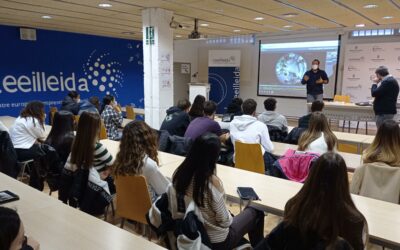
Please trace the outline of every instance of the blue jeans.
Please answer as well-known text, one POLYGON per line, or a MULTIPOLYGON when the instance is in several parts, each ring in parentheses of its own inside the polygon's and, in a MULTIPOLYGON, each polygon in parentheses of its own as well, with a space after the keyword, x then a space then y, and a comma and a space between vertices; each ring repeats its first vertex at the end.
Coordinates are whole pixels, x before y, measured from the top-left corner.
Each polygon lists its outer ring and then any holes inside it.
POLYGON ((394 119, 394 115, 392 114, 385 114, 381 115, 377 115, 375 116, 376 122, 376 124, 377 128, 379 128, 381 124, 382 125, 384 121, 388 120, 392 120, 394 119))
POLYGON ((307 103, 311 103, 317 100, 322 101, 323 101, 323 94, 315 94, 317 95, 311 94, 307 94, 307 103))

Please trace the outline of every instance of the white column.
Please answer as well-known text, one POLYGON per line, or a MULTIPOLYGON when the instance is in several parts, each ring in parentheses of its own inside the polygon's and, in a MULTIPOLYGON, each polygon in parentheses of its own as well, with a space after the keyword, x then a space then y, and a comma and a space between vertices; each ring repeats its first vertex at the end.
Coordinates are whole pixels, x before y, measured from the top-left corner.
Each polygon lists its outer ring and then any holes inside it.
POLYGON ((151 8, 142 10, 143 36, 144 80, 145 122, 155 129, 159 129, 162 122, 166 114, 166 109, 173 105, 173 31, 169 26, 173 12, 158 8, 151 8), (149 39, 149 34, 150 29, 154 29, 154 45, 149 39))

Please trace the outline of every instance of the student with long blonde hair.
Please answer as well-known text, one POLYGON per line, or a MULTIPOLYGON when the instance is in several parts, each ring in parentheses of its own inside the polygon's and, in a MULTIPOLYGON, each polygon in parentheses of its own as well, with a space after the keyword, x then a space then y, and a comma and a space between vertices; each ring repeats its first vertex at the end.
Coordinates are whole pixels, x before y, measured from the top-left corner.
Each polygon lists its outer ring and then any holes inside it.
POLYGON ((117 155, 114 166, 116 179, 118 176, 135 175, 143 175, 146 179, 151 199, 154 201, 157 197, 165 192, 170 182, 160 173, 159 168, 157 137, 154 131, 143 121, 132 121, 126 126, 124 128, 120 145, 120 150, 117 155))
POLYGON ((298 145, 298 150, 303 151, 311 152, 321 154, 331 151, 336 151, 337 143, 337 139, 330 128, 328 121, 324 114, 320 112, 314 112, 311 116, 308 129, 302 134, 299 140, 298 145))

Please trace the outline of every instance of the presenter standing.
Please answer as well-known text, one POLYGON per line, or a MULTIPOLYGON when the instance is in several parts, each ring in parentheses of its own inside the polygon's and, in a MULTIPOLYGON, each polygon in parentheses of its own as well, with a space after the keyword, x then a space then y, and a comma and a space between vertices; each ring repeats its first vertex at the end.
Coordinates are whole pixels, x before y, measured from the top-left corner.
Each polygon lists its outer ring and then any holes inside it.
POLYGON ((371 88, 371 96, 375 98, 373 104, 373 106, 376 118, 376 124, 378 128, 385 120, 393 120, 395 114, 397 114, 397 102, 399 91, 399 86, 397 80, 393 76, 389 74, 388 68, 384 66, 380 66, 375 70, 376 78, 372 81, 374 82, 371 88))
POLYGON ((319 101, 323 101, 323 84, 327 84, 329 81, 328 77, 325 71, 319 68, 320 62, 317 58, 312 61, 312 69, 308 71, 305 73, 301 82, 304 86, 305 83, 307 86, 307 103, 311 103, 317 100, 319 101))

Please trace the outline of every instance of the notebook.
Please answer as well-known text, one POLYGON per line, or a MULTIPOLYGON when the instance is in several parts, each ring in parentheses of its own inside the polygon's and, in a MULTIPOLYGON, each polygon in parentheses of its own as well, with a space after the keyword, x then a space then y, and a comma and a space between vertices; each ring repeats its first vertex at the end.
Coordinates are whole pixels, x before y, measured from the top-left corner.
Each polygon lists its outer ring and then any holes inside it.
POLYGON ((249 187, 238 187, 237 190, 238 195, 239 193, 239 197, 243 200, 260 200, 258 195, 256 193, 253 188, 249 187))
POLYGON ((15 194, 7 190, 3 191, 0 191, 0 204, 2 204, 14 201, 19 200, 19 197, 15 194))

